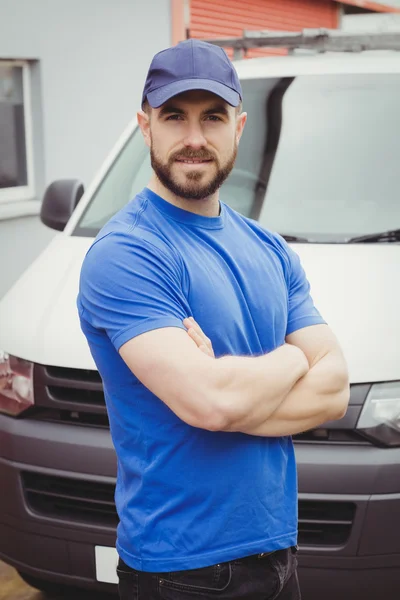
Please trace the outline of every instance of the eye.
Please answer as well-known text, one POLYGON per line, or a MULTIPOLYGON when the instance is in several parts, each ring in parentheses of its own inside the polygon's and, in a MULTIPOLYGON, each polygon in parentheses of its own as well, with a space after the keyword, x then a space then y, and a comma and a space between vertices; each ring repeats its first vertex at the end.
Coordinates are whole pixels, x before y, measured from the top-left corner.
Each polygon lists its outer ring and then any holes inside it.
POLYGON ((174 115, 169 115, 166 119, 167 121, 174 120, 179 120, 183 119, 183 116, 179 114, 172 114, 174 115))
POLYGON ((222 121, 222 119, 216 115, 208 115, 207 118, 207 120, 212 120, 210 121, 214 122, 222 121))

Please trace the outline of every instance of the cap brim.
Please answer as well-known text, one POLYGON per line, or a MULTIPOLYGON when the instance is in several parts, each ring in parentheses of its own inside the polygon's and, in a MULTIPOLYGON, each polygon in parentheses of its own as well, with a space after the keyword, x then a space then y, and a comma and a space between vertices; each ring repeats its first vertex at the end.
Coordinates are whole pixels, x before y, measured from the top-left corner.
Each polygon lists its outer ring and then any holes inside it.
POLYGON ((241 98, 239 94, 229 87, 221 83, 212 80, 204 79, 187 79, 174 82, 161 87, 147 94, 147 100, 152 108, 158 108, 176 95, 193 90, 201 90, 208 91, 215 94, 220 97, 232 106, 236 107, 240 104, 241 98))

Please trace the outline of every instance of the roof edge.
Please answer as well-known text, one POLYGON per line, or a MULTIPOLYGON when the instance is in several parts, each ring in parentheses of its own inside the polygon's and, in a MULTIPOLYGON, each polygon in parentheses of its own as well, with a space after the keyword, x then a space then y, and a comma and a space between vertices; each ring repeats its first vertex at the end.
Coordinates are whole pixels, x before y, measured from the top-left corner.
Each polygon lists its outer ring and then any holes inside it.
POLYGON ((374 1, 364 0, 334 0, 341 4, 345 4, 367 9, 375 12, 392 13, 400 13, 400 8, 395 7, 388 4, 374 1))

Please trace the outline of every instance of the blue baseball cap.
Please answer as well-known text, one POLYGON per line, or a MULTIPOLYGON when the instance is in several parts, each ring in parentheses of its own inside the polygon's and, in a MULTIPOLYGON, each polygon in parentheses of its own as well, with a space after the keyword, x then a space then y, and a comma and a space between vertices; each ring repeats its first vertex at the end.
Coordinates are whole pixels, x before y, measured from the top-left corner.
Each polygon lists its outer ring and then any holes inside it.
POLYGON ((242 100, 242 91, 238 76, 234 67, 223 48, 209 43, 194 39, 190 39, 179 43, 175 46, 171 47, 156 54, 153 59, 150 66, 143 91, 142 104, 147 100, 151 107, 158 108, 174 96, 190 90, 204 90, 214 93, 233 106, 238 106, 242 100))

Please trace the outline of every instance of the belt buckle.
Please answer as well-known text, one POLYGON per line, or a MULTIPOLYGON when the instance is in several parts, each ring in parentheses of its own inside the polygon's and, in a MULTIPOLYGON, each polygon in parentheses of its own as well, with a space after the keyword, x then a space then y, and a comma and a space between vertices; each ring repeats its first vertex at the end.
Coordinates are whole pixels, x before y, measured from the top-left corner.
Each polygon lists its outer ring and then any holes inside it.
POLYGON ((258 558, 264 558, 274 553, 276 551, 271 551, 269 552, 265 552, 258 554, 258 558))

